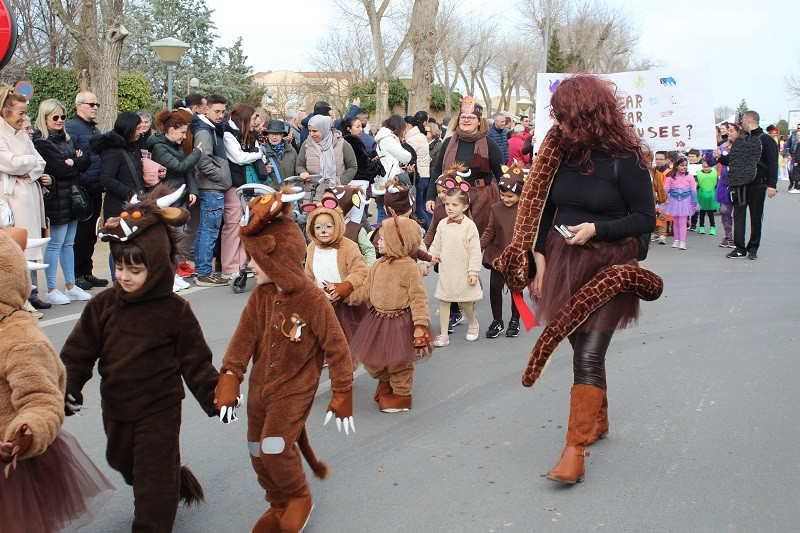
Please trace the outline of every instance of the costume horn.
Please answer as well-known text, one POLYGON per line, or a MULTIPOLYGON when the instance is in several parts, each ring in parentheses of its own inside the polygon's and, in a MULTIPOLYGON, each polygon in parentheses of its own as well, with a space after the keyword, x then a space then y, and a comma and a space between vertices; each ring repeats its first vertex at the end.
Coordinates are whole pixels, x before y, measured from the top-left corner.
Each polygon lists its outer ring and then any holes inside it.
POLYGON ((28 238, 27 240, 26 249, 37 248, 43 246, 49 242, 51 238, 48 237, 44 238, 28 238))
POLYGON ((156 203, 159 207, 163 208, 168 207, 174 203, 181 198, 186 187, 184 183, 175 191, 169 194, 158 199, 156 203))

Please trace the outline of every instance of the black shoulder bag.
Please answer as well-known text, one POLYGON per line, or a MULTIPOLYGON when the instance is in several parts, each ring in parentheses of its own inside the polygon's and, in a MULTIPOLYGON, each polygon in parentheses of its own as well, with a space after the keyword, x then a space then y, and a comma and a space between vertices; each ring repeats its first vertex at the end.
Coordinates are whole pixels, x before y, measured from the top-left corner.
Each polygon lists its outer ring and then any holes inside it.
POLYGON ((122 152, 127 164, 137 189, 137 194, 141 196, 146 192, 142 180, 142 178, 136 170, 136 168, 133 162, 128 155, 128 152, 123 147, 122 152))
MULTIPOLYGON (((69 197, 71 214, 79 221, 86 221, 92 218, 93 214, 93 207, 92 202, 86 191, 79 183, 79 179, 76 179, 71 183, 69 197)), ((68 153, 66 159, 75 158, 79 147, 75 145, 75 140, 72 138, 71 143, 74 149, 72 153, 68 153)))
MULTIPOLYGON (((638 261, 644 261, 647 257, 649 250, 649 246, 651 238, 651 233, 648 233, 637 236, 637 240, 638 247, 637 258, 638 261)), ((617 182, 617 186, 619 186, 620 173, 619 172, 619 159, 615 158, 614 160, 613 169, 614 175, 617 182)))

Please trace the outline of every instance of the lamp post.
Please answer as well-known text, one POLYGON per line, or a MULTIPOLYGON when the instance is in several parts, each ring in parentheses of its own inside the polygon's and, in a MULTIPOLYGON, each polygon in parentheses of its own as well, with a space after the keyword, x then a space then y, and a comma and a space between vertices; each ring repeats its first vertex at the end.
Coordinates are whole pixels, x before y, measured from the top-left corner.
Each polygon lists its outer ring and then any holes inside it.
POLYGON ((520 107, 524 111, 526 111, 529 107, 533 105, 533 102, 527 99, 521 99, 516 102, 517 110, 518 112, 520 107))
POLYGON ((180 58, 190 47, 190 45, 172 37, 169 37, 152 42, 150 45, 162 61, 166 64, 168 77, 167 109, 172 110, 173 106, 172 98, 173 80, 173 72, 180 58))
POLYGON ((411 95, 412 77, 404 77, 399 79, 407 90, 407 115, 410 115, 410 101, 411 95))

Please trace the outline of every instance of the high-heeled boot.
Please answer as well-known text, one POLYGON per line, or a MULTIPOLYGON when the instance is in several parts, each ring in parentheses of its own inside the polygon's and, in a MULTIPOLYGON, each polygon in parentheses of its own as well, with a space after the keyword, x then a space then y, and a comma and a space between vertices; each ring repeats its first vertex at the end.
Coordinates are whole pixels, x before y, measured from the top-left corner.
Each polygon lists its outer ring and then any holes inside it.
POLYGON ((572 386, 571 393, 570 413, 566 438, 566 444, 559 462, 547 475, 548 479, 570 484, 583 481, 585 473, 584 457, 590 455, 585 449, 603 399, 604 390, 593 386, 580 384, 572 386))

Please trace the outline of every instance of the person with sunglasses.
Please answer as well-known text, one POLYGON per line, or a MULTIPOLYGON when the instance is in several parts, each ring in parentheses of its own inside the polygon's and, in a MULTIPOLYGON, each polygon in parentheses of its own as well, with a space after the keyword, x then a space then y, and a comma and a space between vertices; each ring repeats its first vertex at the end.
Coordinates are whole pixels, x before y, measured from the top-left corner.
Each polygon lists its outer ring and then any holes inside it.
POLYGON ((75 115, 67 121, 64 127, 65 131, 79 146, 83 153, 89 155, 91 162, 89 168, 82 172, 80 178, 80 185, 84 187, 92 203, 93 213, 91 218, 85 221, 79 221, 75 237, 74 253, 76 284, 84 290, 88 290, 94 287, 104 287, 108 285, 108 279, 99 278, 93 275, 94 264, 92 259, 97 239, 95 229, 96 220, 100 217, 103 198, 103 189, 100 178, 102 164, 100 156, 92 152, 89 143, 91 138, 102 133, 95 122, 100 104, 95 94, 87 91, 76 94, 75 102, 75 115))
POLYGON ((36 149, 45 161, 45 173, 51 176, 53 182, 44 200, 46 216, 50 219, 50 241, 47 245, 44 256, 45 262, 48 266, 45 271, 47 286, 45 302, 54 305, 68 304, 73 300, 89 300, 91 295, 76 285, 73 248, 78 222, 71 209, 70 192, 72 185, 78 184, 82 173, 89 168, 91 161, 89 155, 85 154, 65 130, 64 125, 67 118, 64 104, 55 99, 47 99, 40 103, 37 116, 33 141, 36 149), (60 263, 67 290, 63 293, 57 289, 57 268, 60 263))

